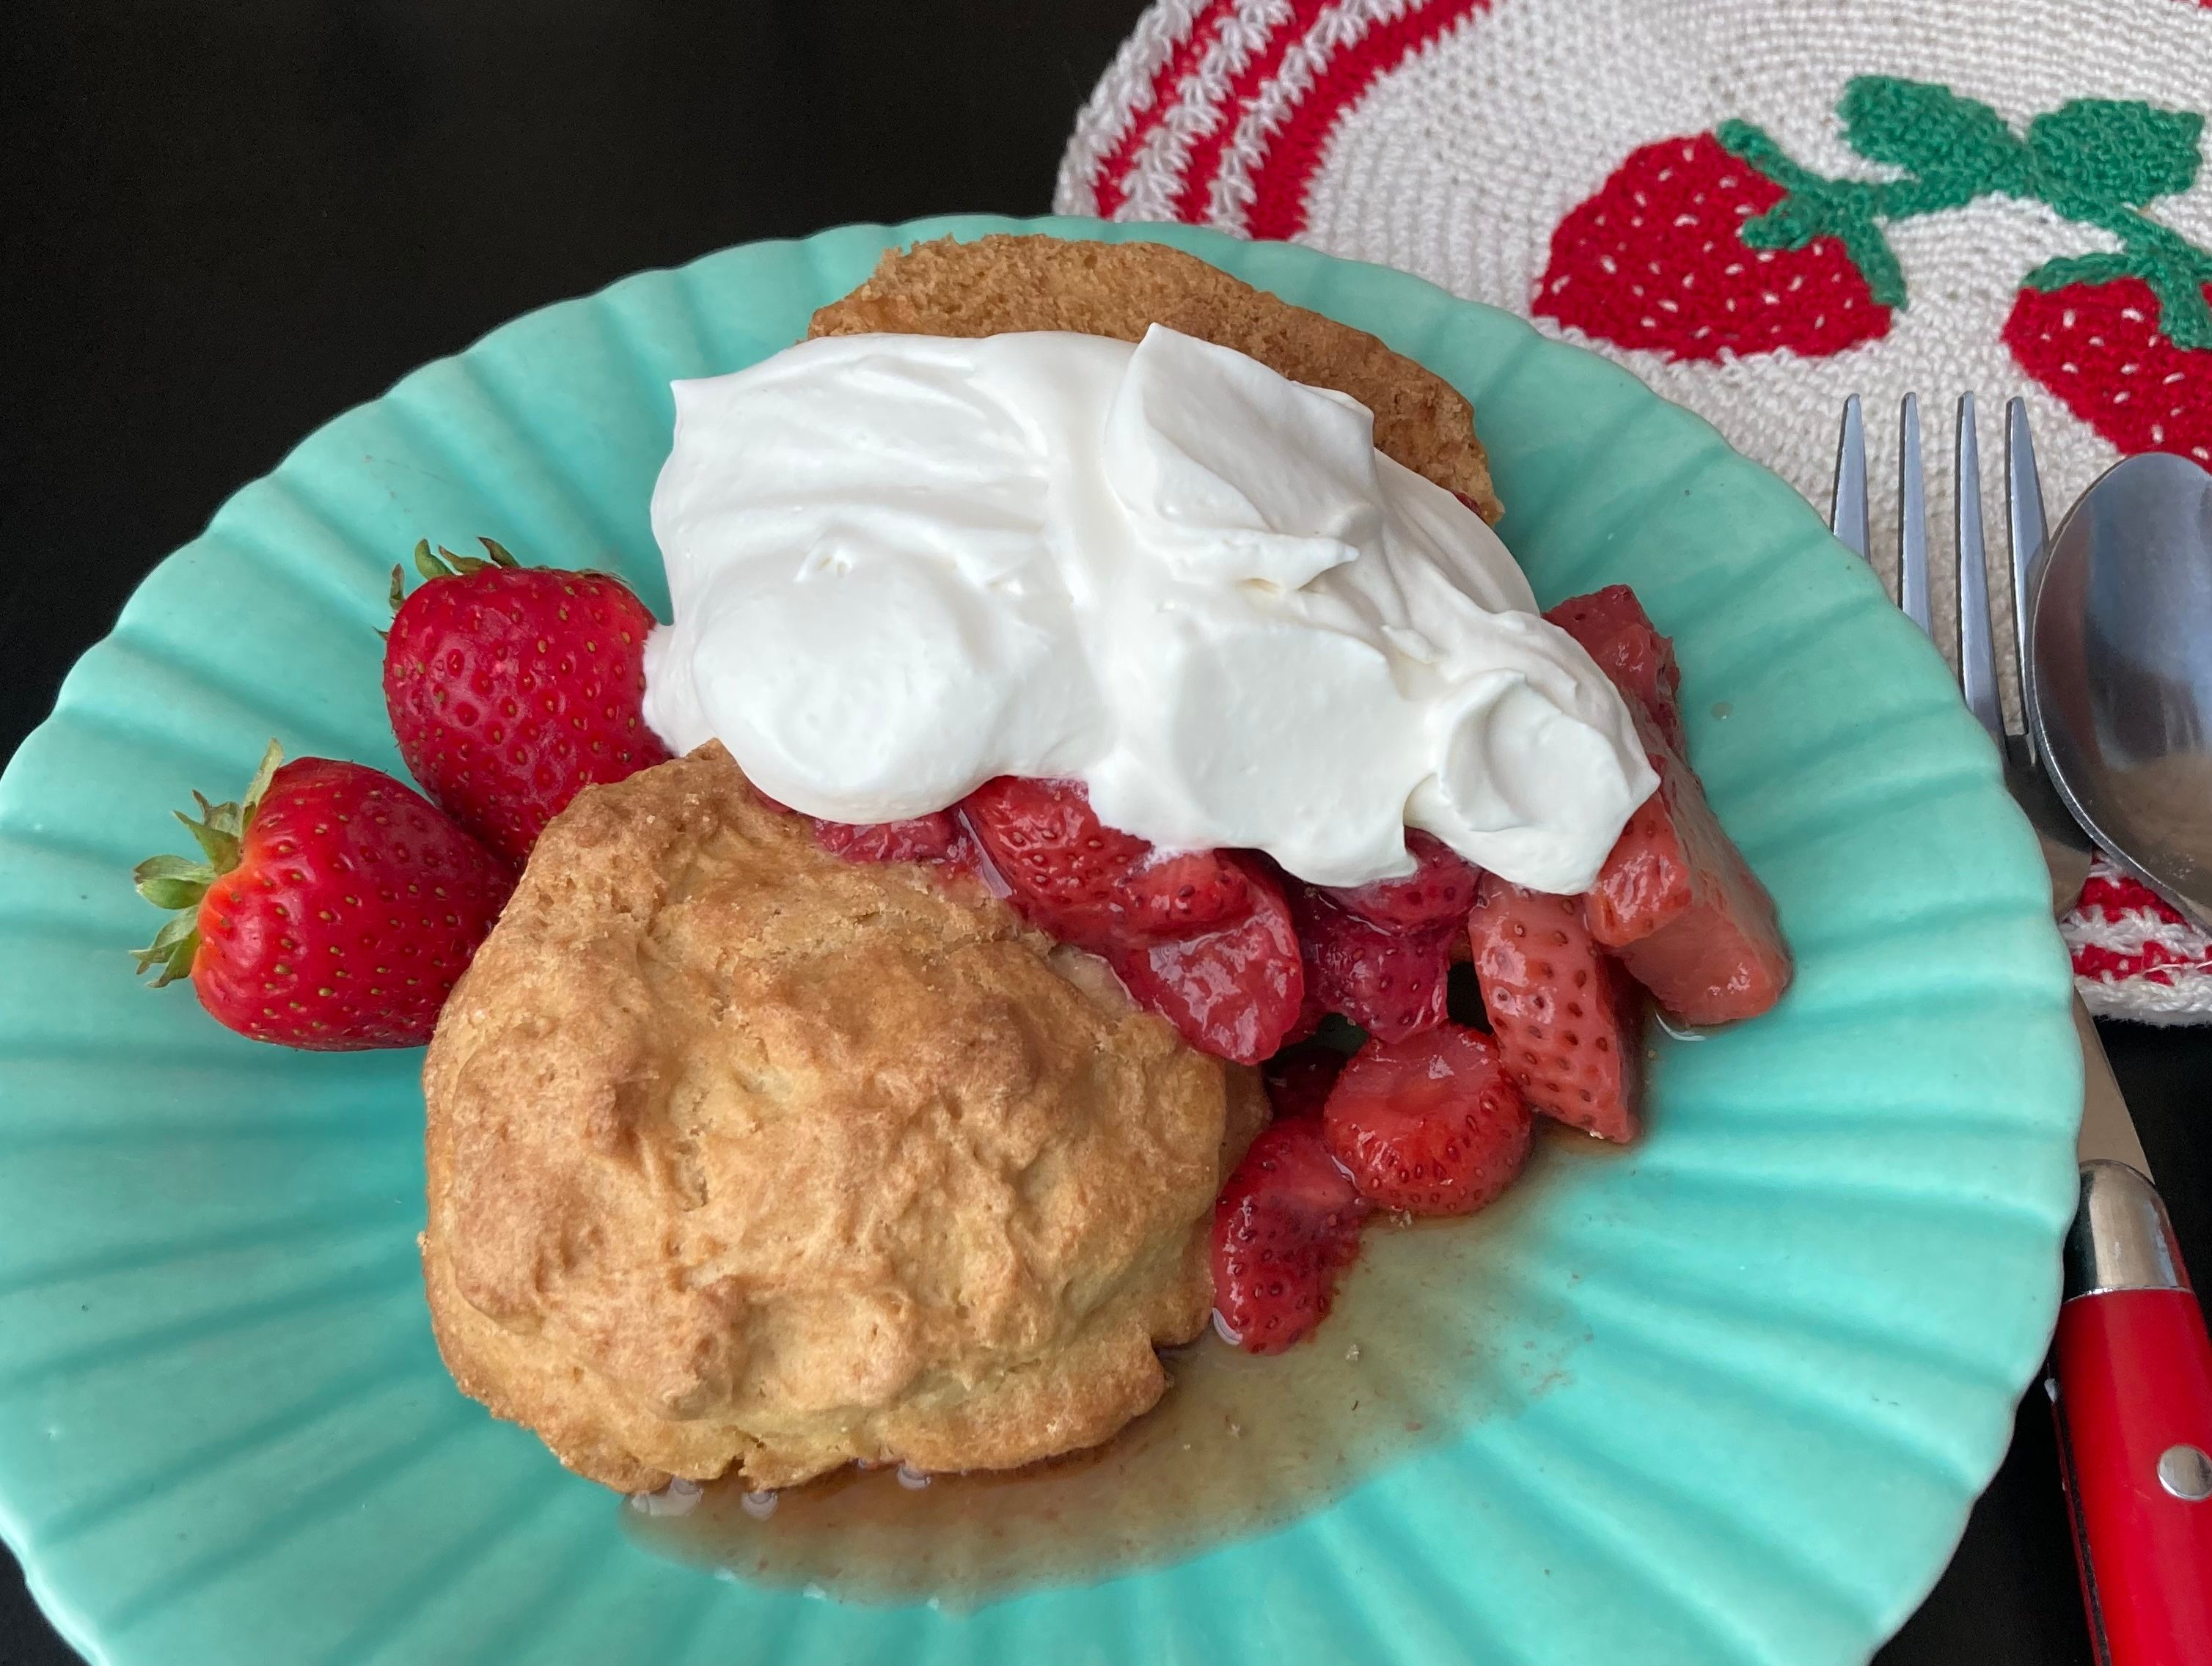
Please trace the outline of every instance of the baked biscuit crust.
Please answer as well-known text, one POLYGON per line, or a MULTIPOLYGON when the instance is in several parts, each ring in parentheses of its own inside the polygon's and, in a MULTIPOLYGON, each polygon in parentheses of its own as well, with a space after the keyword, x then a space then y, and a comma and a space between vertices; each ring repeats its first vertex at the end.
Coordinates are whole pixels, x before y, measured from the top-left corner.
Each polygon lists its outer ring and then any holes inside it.
POLYGON ((456 1381, 500 1416, 532 1427, 572 1469, 628 1491, 737 1469, 753 1487, 788 1486, 854 1459, 932 1470, 1011 1467, 1099 1442, 1156 1402, 1166 1384, 1154 1347, 1196 1336, 1211 1309, 1206 1230, 1218 1184, 1266 1116, 1255 1075, 1194 1051, 1164 1021, 1129 1009, 1111 981, 1060 974, 1066 955, 976 885, 902 865, 848 863, 817 849, 803 819, 766 809, 718 744, 612 785, 588 789, 548 828, 508 908, 447 1003, 427 1060, 428 1225, 421 1245, 436 1337, 456 1381))
POLYGON ((993 234, 966 244, 946 239, 886 251, 871 277, 857 289, 813 314, 809 336, 884 332, 972 337, 1014 331, 1066 330, 1136 342, 1154 322, 1246 354, 1292 380, 1348 393, 1374 413, 1374 444, 1393 460, 1466 497, 1492 524, 1503 514, 1468 401, 1443 379, 1364 332, 1259 290, 1188 253, 1161 244, 1085 242, 1037 235, 993 234))

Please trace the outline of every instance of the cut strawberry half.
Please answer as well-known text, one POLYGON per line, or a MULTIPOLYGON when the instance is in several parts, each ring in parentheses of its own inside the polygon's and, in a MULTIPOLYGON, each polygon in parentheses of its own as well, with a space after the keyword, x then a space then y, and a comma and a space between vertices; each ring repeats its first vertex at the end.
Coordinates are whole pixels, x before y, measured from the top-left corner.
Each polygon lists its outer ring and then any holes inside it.
POLYGON ((1254 1142, 1217 1199, 1211 1238, 1216 1319, 1224 1334, 1239 1348, 1253 1354, 1278 1354, 1310 1333, 1329 1310, 1338 1275, 1357 1257, 1358 1232, 1370 1209, 1324 1148, 1320 1121, 1304 1118, 1272 1124, 1254 1142))
POLYGON ((1320 894, 1336 906, 1382 930, 1409 936, 1462 924, 1473 905, 1477 871, 1431 833, 1410 828, 1405 836, 1407 851, 1417 864, 1415 873, 1404 878, 1377 881, 1357 888, 1316 888, 1320 894))
POLYGON ((1793 968, 1771 898, 1714 815, 1695 773, 1639 712, 1638 729, 1661 785, 1631 817, 1584 902, 1589 929, 1597 942, 1616 950, 1629 971, 1668 1012, 1690 1023, 1714 1024, 1756 1016, 1771 1008, 1789 985, 1793 968))
POLYGON ((1462 1026, 1445 1025, 1399 1043, 1370 1039, 1347 1064, 1326 1101, 1322 1126, 1326 1148, 1349 1173, 1361 1196, 1379 1207, 1426 1216, 1469 1214, 1494 1200, 1519 1173, 1529 1151, 1532 1122, 1529 1109, 1490 1038, 1462 1026))
POLYGON ((1585 924, 1580 900, 1528 890, 1486 873, 1470 919, 1470 938, 1486 1011, 1506 1068, 1534 1109, 1602 1138, 1626 1142, 1636 1136, 1642 1076, 1641 998, 1622 968, 1595 942, 1585 924))
POLYGON ((1401 1039, 1444 1022, 1451 942, 1457 922, 1412 933, 1387 931, 1344 910, 1313 888, 1293 882, 1289 891, 1306 974, 1309 1016, 1333 1011, 1386 1041, 1401 1039))
POLYGON ((1562 602, 1542 615, 1572 637, 1628 700, 1639 705, 1662 736, 1679 755, 1687 759, 1686 740, 1680 706, 1680 673, 1671 639, 1658 632, 1630 586, 1616 585, 1562 602))
POLYGON ((1252 912, 1237 924, 1194 937, 1152 943, 1109 941, 1103 951, 1137 1003, 1169 1021, 1200 1050, 1240 1063, 1256 1064, 1277 1051, 1299 1017, 1306 988, 1298 942, 1289 906, 1274 880, 1252 859, 1231 852, 1224 858, 1241 866, 1249 887, 1252 912))

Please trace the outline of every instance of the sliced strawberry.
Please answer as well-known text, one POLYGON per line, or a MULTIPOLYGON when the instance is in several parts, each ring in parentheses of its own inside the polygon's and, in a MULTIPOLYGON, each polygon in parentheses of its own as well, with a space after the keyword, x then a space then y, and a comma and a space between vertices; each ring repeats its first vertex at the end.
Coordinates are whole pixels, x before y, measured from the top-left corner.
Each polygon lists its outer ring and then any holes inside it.
POLYGON ((1409 934, 1383 930, 1339 907, 1315 888, 1294 884, 1290 892, 1305 969, 1310 1007, 1318 1012, 1334 1011, 1383 1039, 1401 1039, 1444 1022, 1453 924, 1409 934))
POLYGON ((1262 1070, 1266 1090, 1274 1116, 1279 1119, 1319 1113, 1348 1056, 1332 1046, 1313 1044, 1287 1049, 1268 1060, 1262 1070))
MULTIPOLYGON (((1693 845, 1698 829, 1679 824, 1663 782, 1662 787, 1630 816, 1586 898, 1586 917, 1594 936, 1610 948, 1619 948, 1649 936, 1686 913, 1692 906, 1697 885, 1693 845)), ((1668 756, 1656 750, 1649 755, 1656 769, 1668 768, 1668 756)))
POLYGON ((1678 677, 1670 640, 1658 634, 1626 586, 1615 586, 1561 604, 1547 616, 1577 637, 1627 700, 1661 787, 1630 818, 1584 904, 1589 930, 1598 942, 1618 951, 1630 972, 1671 1012, 1691 1022, 1714 1023, 1757 1015, 1771 1007, 1789 984, 1792 968, 1770 898, 1714 815, 1696 776, 1683 757, 1678 677))
POLYGON ((1447 1024, 1399 1043, 1370 1039, 1349 1063, 1328 1099, 1323 1113, 1323 1137, 1330 1154, 1348 1171, 1360 1195, 1378 1207, 1425 1215, 1465 1215, 1493 1201, 1517 1175, 1529 1154, 1532 1114, 1490 1038, 1464 1027, 1447 1024))
POLYGON ((984 784, 963 802, 969 822, 1025 916, 1060 940, 1103 950, 1121 935, 1117 900, 1121 881, 1152 852, 1147 841, 1103 825, 1091 807, 1086 789, 1079 781, 1000 777, 984 784))
POLYGON ((1694 772, 1639 714, 1639 729, 1661 787, 1630 819, 1584 902, 1589 929, 1598 942, 1617 951, 1629 971, 1671 1013, 1692 1023, 1717 1023, 1755 1016, 1772 1008, 1790 983, 1793 967, 1770 897, 1714 815, 1694 772))
POLYGON ((1408 829, 1405 844, 1417 863, 1415 873, 1404 878, 1377 881, 1356 888, 1317 888, 1322 896, 1340 908, 1382 930, 1398 934, 1417 934, 1440 928, 1455 928, 1462 924, 1473 903, 1478 871, 1434 836, 1422 830, 1408 829))
POLYGON ((1717 881, 1688 912, 1665 928, 1620 950, 1622 964, 1667 1011, 1688 1024, 1717 1025, 1760 1016, 1778 1003, 1792 979, 1794 966, 1769 896, 1731 845, 1725 850, 1734 864, 1717 869, 1717 881))
POLYGON ((1627 700, 1638 703, 1674 752, 1686 759, 1687 748, 1680 706, 1680 673, 1671 639, 1658 632, 1629 585, 1617 585, 1563 602, 1546 612, 1543 617, 1573 637, 1627 700))
POLYGON ((1109 942, 1103 952, 1138 1004, 1172 1022, 1194 1047, 1234 1062, 1255 1065, 1277 1051, 1298 1018, 1304 996, 1304 975, 1290 908, 1273 878, 1249 858, 1232 855, 1230 859, 1242 864, 1250 892, 1253 912, 1233 926, 1191 938, 1149 944, 1109 942))
POLYGON ((1105 907, 1112 887, 1151 851, 1146 840, 1105 826, 1091 808, 1086 787, 1079 781, 1000 776, 983 784, 964 801, 962 806, 998 869, 1019 895, 1051 908, 1085 912, 1105 907))
POLYGON ((1324 1147, 1320 1122, 1304 1118, 1271 1124, 1254 1142, 1217 1200, 1211 1239, 1216 1318, 1223 1332, 1242 1349, 1253 1354, 1278 1354, 1308 1335, 1329 1311, 1337 1277, 1357 1257, 1358 1229, 1370 1210, 1324 1147))
POLYGON ((1253 890, 1243 868, 1225 852, 1212 850, 1168 854, 1152 851, 1115 884, 1109 905, 1121 935, 1146 939, 1183 937, 1230 925, 1249 915, 1253 906, 1253 890))
POLYGON ((1486 873, 1469 923, 1474 960, 1490 1024, 1507 1069, 1534 1108, 1602 1138, 1626 1142, 1636 1136, 1641 1087, 1641 997, 1622 968, 1594 942, 1583 919, 1581 899, 1530 891, 1486 873))
POLYGON ((811 818, 816 840, 823 849, 854 862, 927 862, 942 860, 951 855, 963 839, 962 826, 951 813, 943 811, 923 816, 875 824, 851 824, 811 818))

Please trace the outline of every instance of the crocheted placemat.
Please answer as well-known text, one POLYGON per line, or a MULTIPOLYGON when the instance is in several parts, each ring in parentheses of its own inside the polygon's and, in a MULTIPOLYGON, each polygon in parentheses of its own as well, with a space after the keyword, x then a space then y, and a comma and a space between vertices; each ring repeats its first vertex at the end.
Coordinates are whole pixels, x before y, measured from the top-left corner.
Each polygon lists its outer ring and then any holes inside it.
MULTIPOLYGON (((1908 390, 1923 399, 1933 543, 1948 544, 1951 399, 1972 391, 1983 406, 1984 502, 2003 504, 1995 417, 2007 396, 2027 397, 2053 516, 2123 453, 2165 449, 2212 463, 2212 169, 2203 166, 2203 110, 2212 103, 2212 6, 2189 0, 1160 0, 1146 13, 1078 120, 1054 197, 1060 212, 1204 224, 1402 268, 1615 358, 1826 506, 1842 400, 1864 395, 1875 451, 1876 565, 1894 580, 1894 405, 1908 390)), ((2102 862, 2063 928, 2092 1010, 2153 1021, 2212 1021, 2212 941, 2102 862)), ((1947 576, 1936 584, 1939 639, 1953 628, 1947 576)), ((2008 584, 1997 583, 2000 635, 2010 630, 2008 584)))

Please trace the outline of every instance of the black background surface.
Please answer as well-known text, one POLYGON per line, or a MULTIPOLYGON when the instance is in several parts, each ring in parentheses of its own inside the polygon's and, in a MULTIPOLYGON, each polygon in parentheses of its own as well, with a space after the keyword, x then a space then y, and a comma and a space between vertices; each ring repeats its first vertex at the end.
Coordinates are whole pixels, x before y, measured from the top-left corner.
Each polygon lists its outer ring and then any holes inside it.
MULTIPOLYGON (((521 311, 744 239, 961 209, 1043 212, 1072 117, 1140 9, 1139 0, 975 0, 962 4, 865 0, 475 0, 466 4, 237 0, 194 6, 11 0, 0 33, 0 326, 7 343, 0 414, 0 756, 47 712, 61 677, 155 560, 199 530, 221 500, 322 421, 521 311)), ((1885 1666, 2088 1662, 2042 1394, 2030 1391, 2013 1451, 1929 1602, 1880 1658, 1885 1666)), ((2107 1043, 2194 1263, 2212 1269, 2212 1159, 2196 1124, 2212 1078, 2212 1036, 2107 1026, 2107 1043)), ((48 1666, 76 1659, 48 1630, 0 1552, 0 1666, 48 1666)))

